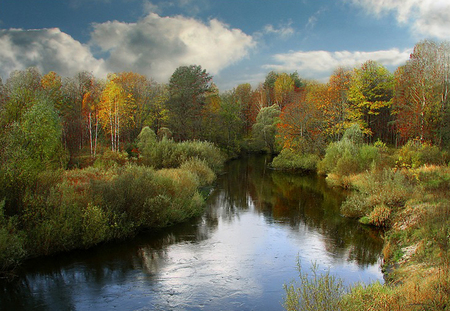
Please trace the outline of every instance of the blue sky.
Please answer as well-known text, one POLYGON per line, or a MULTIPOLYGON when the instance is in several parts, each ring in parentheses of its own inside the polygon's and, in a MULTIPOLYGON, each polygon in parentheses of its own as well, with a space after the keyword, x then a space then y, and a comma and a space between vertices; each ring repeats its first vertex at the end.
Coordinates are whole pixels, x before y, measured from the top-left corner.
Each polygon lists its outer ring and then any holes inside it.
POLYGON ((423 39, 450 40, 450 0, 219 0, 0 0, 0 75, 5 82, 12 70, 20 70, 36 65, 42 72, 55 71, 64 76, 72 76, 82 70, 90 71, 100 78, 104 78, 108 72, 132 71, 144 74, 161 83, 166 83, 177 66, 195 64, 200 65, 214 76, 214 81, 223 92, 247 81, 256 87, 270 70, 290 72, 297 71, 302 78, 325 81, 337 66, 354 67, 369 59, 378 61, 393 71, 407 60, 415 44, 423 39))

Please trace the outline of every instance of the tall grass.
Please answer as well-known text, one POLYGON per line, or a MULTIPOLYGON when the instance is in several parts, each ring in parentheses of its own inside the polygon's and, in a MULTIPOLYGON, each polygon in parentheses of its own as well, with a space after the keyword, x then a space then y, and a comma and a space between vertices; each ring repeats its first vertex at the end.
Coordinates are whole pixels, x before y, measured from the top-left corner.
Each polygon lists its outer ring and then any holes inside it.
POLYGON ((283 304, 286 310, 293 311, 314 311, 318 310, 331 311, 341 310, 341 298, 346 290, 341 279, 331 275, 329 271, 325 273, 319 274, 317 264, 313 262, 311 269, 311 275, 302 271, 301 263, 297 259, 297 268, 299 275, 299 282, 293 281, 288 285, 284 284, 284 288, 286 293, 283 304))

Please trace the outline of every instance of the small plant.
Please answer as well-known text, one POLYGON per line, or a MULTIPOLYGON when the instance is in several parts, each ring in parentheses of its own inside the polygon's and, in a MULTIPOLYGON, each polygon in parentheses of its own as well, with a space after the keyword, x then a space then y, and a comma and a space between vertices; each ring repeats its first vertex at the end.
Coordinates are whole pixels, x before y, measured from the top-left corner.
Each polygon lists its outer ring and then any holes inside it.
POLYGON ((318 310, 331 311, 341 310, 341 299, 346 290, 341 279, 331 275, 329 271, 319 275, 317 263, 313 263, 311 269, 311 275, 302 271, 300 260, 297 260, 297 264, 300 284, 294 281, 288 285, 284 285, 286 296, 284 300, 284 306, 286 310, 293 311, 314 311, 318 310))

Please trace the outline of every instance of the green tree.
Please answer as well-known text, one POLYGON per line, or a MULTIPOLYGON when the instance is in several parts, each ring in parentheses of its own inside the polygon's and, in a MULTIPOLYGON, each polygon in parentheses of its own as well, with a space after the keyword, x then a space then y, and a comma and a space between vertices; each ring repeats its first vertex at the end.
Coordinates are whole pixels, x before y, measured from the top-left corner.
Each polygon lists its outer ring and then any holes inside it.
POLYGON ((172 75, 169 82, 169 99, 167 103, 167 107, 169 112, 169 127, 173 130, 174 134, 177 138, 182 140, 199 138, 202 133, 202 116, 208 93, 211 89, 211 85, 212 77, 204 70, 199 66, 195 65, 178 67, 172 75))
POLYGON ((1 139, 2 149, 1 153, 2 161, 0 168, 1 172, 2 193, 2 197, 6 199, 5 204, 5 214, 12 215, 21 210, 23 196, 26 190, 34 185, 39 174, 46 170, 54 170, 60 168, 64 168, 67 163, 67 158, 61 142, 62 129, 59 117, 51 101, 47 98, 40 98, 33 105, 23 116, 21 120, 12 123, 8 128, 6 133, 1 139))
POLYGON ((256 119, 256 122, 253 126, 253 137, 256 150, 263 150, 272 153, 280 150, 277 149, 280 149, 276 142, 277 125, 281 111, 277 105, 271 105, 273 106, 262 108, 260 111, 256 119))

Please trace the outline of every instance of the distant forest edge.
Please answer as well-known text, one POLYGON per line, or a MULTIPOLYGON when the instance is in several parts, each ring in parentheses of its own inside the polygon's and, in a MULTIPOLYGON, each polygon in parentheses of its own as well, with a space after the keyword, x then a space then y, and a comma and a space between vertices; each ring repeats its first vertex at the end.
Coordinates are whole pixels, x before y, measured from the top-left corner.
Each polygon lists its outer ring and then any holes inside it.
POLYGON ((241 84, 231 91, 220 93, 208 71, 196 65, 178 67, 172 75, 168 84, 157 84, 152 79, 133 72, 110 73, 106 81, 98 79, 88 72, 82 72, 71 78, 61 78, 55 71, 43 75, 35 68, 12 72, 6 83, 0 83, 0 104, 2 144, 6 147, 14 144, 14 132, 26 132, 30 140, 39 138, 50 143, 51 136, 57 137, 61 144, 57 146, 42 146, 42 156, 51 157, 57 155, 61 165, 84 166, 83 156, 89 155, 92 160, 106 149, 116 152, 125 151, 131 156, 138 156, 136 138, 146 125, 160 137, 166 136, 176 141, 195 140, 209 141, 230 153, 238 153, 243 150, 277 152, 286 149, 305 154, 323 155, 327 144, 340 140, 346 130, 356 123, 361 127, 366 142, 381 141, 389 145, 402 145, 411 139, 418 139, 445 148, 450 145, 450 112, 448 92, 450 80, 450 46, 448 42, 423 41, 416 45, 409 61, 392 73, 379 63, 370 60, 355 68, 337 68, 326 84, 303 79, 296 73, 268 73, 264 81, 255 90, 248 84, 241 84))

